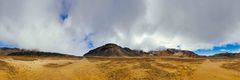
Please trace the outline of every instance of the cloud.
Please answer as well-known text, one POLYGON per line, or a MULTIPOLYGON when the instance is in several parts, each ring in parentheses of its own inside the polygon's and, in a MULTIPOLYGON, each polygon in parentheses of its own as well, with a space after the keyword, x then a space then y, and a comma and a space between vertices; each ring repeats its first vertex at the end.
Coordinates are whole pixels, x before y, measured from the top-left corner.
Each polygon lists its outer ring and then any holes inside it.
POLYGON ((166 48, 166 47, 173 48, 178 48, 180 44, 182 49, 194 50, 201 49, 206 49, 230 43, 240 42, 240 38, 238 37, 240 34, 239 20, 240 20, 239 1, 213 0, 209 1, 209 0, 194 1, 190 0, 138 0, 59 0, 36 0, 32 1, 26 0, 0 0, 0 40, 8 41, 22 48, 35 49, 46 51, 70 53, 78 55, 82 55, 93 47, 97 47, 110 42, 118 43, 117 44, 135 49, 142 49, 146 51, 150 50, 166 48))
MULTIPOLYGON (((158 27, 159 34, 161 34, 172 37, 176 37, 181 38, 176 40, 179 44, 182 44, 182 48, 188 49, 205 48, 210 48, 216 45, 220 45, 225 44, 231 42, 236 42, 240 40, 238 39, 230 36, 235 36, 240 34, 231 34, 237 31, 235 30, 239 28, 239 24, 238 26, 240 16, 238 16, 239 12, 236 8, 240 6, 235 3, 239 3, 235 1, 231 1, 219 0, 218 1, 212 0, 213 1, 205 0, 197 1, 185 0, 181 1, 175 0, 168 1, 170 0, 161 0, 158 2, 154 1, 150 1, 149 4, 150 4, 150 8, 148 13, 149 17, 148 18, 150 22, 158 27)), ((172 43, 171 41, 170 44, 172 43)))
POLYGON ((0 39, 3 40, 8 41, 15 44, 16 45, 21 48, 33 49, 37 49, 45 51, 57 52, 74 53, 81 51, 82 50, 78 49, 83 47, 84 50, 84 44, 80 42, 77 44, 72 40, 74 36, 71 36, 67 30, 66 26, 65 24, 61 24, 59 19, 60 9, 61 6, 59 1, 57 0, 39 0, 35 1, 23 0, 20 1, 16 0, 2 0, 0 3, 0 39))

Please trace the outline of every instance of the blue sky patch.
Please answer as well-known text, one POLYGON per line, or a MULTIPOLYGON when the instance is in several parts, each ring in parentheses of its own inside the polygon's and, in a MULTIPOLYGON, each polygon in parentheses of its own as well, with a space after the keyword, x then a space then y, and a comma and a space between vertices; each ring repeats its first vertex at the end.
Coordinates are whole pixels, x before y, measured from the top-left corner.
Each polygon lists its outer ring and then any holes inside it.
POLYGON ((62 0, 61 4, 61 8, 59 16, 60 16, 60 21, 63 22, 69 17, 69 13, 71 5, 70 1, 68 0, 62 0))
POLYGON ((8 42, 4 41, 0 41, 0 48, 6 47, 9 48, 16 48, 16 45, 14 45, 8 42))
POLYGON ((232 43, 234 44, 228 44, 221 46, 216 46, 211 49, 199 49, 195 51, 194 52, 198 54, 207 55, 212 55, 217 53, 226 52, 236 52, 240 51, 240 44, 236 43, 232 43))
POLYGON ((86 41, 87 46, 89 49, 94 48, 94 44, 90 37, 95 34, 91 33, 87 35, 86 35, 84 39, 85 43, 86 41))

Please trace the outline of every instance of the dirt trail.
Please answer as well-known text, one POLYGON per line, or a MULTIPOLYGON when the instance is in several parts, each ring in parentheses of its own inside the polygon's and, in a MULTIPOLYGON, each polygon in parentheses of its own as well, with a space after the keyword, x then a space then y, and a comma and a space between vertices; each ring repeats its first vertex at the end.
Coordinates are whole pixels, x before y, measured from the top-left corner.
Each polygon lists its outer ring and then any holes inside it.
POLYGON ((211 62, 208 58, 203 64, 199 66, 199 67, 193 74, 193 80, 240 80, 240 72, 235 71, 231 70, 229 70, 219 67, 224 63, 220 62, 211 62))

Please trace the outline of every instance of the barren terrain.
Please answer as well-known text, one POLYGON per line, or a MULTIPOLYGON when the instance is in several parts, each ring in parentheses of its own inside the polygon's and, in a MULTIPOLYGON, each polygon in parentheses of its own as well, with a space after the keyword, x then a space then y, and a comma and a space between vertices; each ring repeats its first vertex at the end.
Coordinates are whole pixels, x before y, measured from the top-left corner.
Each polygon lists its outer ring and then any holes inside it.
POLYGON ((212 59, 190 58, 100 58, 102 57, 96 58, 46 58, 24 57, 0 57, 0 80, 240 80, 240 59, 212 59))

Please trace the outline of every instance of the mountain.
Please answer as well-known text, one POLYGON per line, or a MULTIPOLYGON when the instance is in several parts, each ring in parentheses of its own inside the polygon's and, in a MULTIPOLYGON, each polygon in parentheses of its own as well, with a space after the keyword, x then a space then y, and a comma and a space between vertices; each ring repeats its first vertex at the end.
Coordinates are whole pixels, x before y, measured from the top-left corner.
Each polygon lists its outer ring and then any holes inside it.
POLYGON ((168 56, 173 57, 198 57, 200 56, 191 51, 186 50, 172 49, 167 49, 165 50, 151 51, 149 53, 150 55, 155 56, 161 57, 165 56, 165 57, 167 56, 170 57, 168 56))
POLYGON ((216 54, 210 57, 217 57, 230 58, 240 58, 240 53, 234 53, 224 52, 226 53, 222 53, 216 54))
POLYGON ((89 57, 90 56, 97 56, 112 57, 125 57, 129 56, 127 57, 142 56, 146 54, 146 53, 142 51, 136 50, 132 50, 129 48, 122 48, 122 47, 112 43, 111 43, 104 45, 95 49, 91 50, 87 53, 83 56, 85 56, 89 57))
POLYGON ((28 50, 16 48, 0 48, 0 55, 3 56, 58 56, 71 57, 75 57, 72 55, 63 54, 59 53, 47 52, 36 51, 32 50, 28 50))
POLYGON ((122 48, 122 47, 112 43, 111 43, 104 45, 95 49, 91 50, 83 56, 91 57, 93 56, 110 57, 133 57, 146 56, 150 56, 161 57, 165 56, 176 57, 198 57, 198 55, 191 51, 183 50, 174 49, 170 49, 154 51, 146 52, 137 50, 133 50, 129 48, 122 48))

